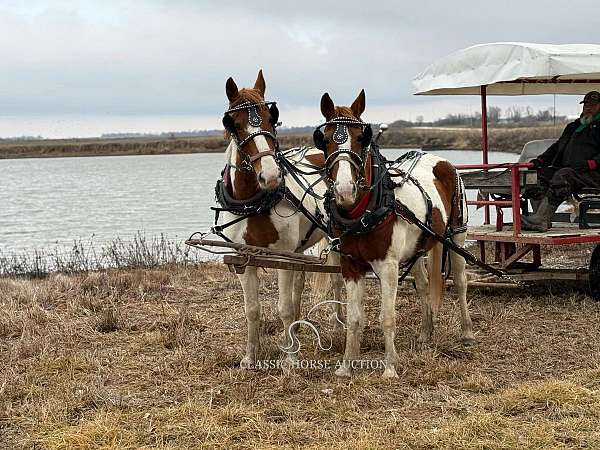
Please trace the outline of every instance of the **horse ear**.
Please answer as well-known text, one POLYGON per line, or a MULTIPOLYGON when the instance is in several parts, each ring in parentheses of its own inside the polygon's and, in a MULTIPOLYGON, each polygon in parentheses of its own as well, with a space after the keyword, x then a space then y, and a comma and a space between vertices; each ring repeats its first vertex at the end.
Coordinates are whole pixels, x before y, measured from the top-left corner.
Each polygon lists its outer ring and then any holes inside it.
POLYGON ((351 106, 351 109, 353 113, 356 118, 360 118, 365 109, 366 102, 364 89, 363 88, 351 106))
POLYGON ((321 99, 321 103, 320 105, 321 111, 326 120, 329 120, 334 117, 335 113, 335 106, 333 102, 328 93, 324 93, 321 99))
POLYGON ((237 86, 233 79, 234 78, 229 77, 226 83, 226 93, 228 98, 230 102, 233 102, 239 95, 239 91, 237 86))
POLYGON ((254 87, 254 89, 258 90, 263 98, 265 93, 266 88, 266 84, 263 76, 262 69, 260 69, 254 87))

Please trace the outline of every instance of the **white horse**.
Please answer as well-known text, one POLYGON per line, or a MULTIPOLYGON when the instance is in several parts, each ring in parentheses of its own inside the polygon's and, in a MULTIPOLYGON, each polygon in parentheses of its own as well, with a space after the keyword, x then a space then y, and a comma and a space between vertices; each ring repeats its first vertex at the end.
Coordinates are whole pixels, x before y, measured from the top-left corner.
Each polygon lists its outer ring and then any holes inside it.
MULTIPOLYGON (((396 321, 395 314, 395 301, 398 287, 399 265, 417 258, 412 270, 422 306, 422 322, 419 341, 424 342, 431 340, 434 314, 441 304, 444 290, 442 271, 442 245, 426 235, 415 225, 396 215, 393 208, 386 218, 368 231, 360 234, 342 233, 340 246, 342 274, 346 285, 347 301, 347 332, 344 362, 336 372, 337 376, 351 376, 352 362, 359 357, 361 334, 366 320, 362 303, 365 286, 365 273, 371 269, 380 280, 382 301, 380 318, 385 340, 385 364, 384 377, 397 377, 396 367, 398 358, 394 343, 396 321), (418 254, 428 253, 428 274, 423 260, 418 254)), ((371 148, 370 127, 359 119, 365 108, 365 95, 363 89, 350 107, 336 107, 326 92, 321 99, 321 111, 326 121, 315 133, 315 145, 327 153, 326 167, 332 188, 330 220, 334 217, 332 210, 336 210, 341 224, 344 220, 368 219, 373 179, 379 169, 373 165, 374 156, 371 148)), ((393 176, 411 172, 405 183, 391 191, 391 201, 395 206, 399 200, 421 221, 426 221, 428 211, 424 192, 431 198, 430 227, 439 234, 444 235, 448 226, 461 232, 452 235, 452 241, 462 248, 466 237, 466 202, 463 185, 454 167, 447 160, 424 153, 416 163, 408 160, 397 168, 393 176)), ((467 283, 464 258, 451 251, 449 257, 460 304, 462 339, 467 342, 475 341, 466 299, 467 283)))
MULTIPOLYGON (((302 252, 325 237, 324 231, 314 228, 312 222, 288 198, 278 198, 276 194, 282 182, 296 199, 303 199, 302 204, 310 214, 316 215, 322 205, 310 195, 304 196, 306 190, 290 175, 283 176, 275 158, 277 142, 275 134, 278 112, 274 103, 264 101, 266 83, 260 70, 253 89, 239 89, 233 79, 229 78, 226 83, 226 93, 229 100, 229 108, 225 113, 223 121, 230 142, 226 152, 226 164, 222 181, 223 195, 234 205, 244 207, 276 200, 269 208, 225 228, 223 233, 230 241, 272 249, 302 252)), ((248 332, 246 351, 241 363, 241 367, 250 368, 255 364, 259 350, 259 331, 261 308, 258 296, 257 267, 247 266, 244 273, 238 275, 243 289, 248 332)), ((304 273, 278 269, 278 312, 284 326, 284 341, 287 348, 294 344, 288 330, 293 323, 300 318, 301 296, 304 284, 304 273)), ((293 162, 322 166, 325 160, 321 151, 310 149, 305 152, 290 156, 293 162)), ((337 275, 334 283, 334 299, 339 300, 342 283, 341 276, 337 275)), ((221 219, 224 224, 234 221, 241 216, 224 211, 221 219)), ((314 186, 315 193, 322 196, 327 188, 322 180, 314 186)), ((319 175, 309 175, 304 178, 311 184, 319 179, 319 175)), ((334 309, 334 314, 339 315, 339 306, 334 309)))

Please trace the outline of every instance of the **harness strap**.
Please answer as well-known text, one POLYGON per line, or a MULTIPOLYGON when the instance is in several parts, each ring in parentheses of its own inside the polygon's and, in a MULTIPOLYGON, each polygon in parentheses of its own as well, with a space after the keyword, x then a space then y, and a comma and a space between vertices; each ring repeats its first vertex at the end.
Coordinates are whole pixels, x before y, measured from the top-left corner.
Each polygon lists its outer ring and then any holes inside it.
POLYGON ((280 153, 276 156, 281 168, 282 165, 286 173, 292 177, 305 192, 300 202, 302 203, 307 194, 319 201, 323 200, 325 198, 319 195, 314 192, 314 186, 324 180, 327 176, 321 168, 313 173, 302 172, 283 155, 280 153), (322 175, 313 183, 307 186, 307 182, 301 178, 298 174, 307 175, 313 175, 318 173, 322 175))
POLYGON ((414 254, 412 258, 402 265, 401 269, 405 271, 403 273, 398 279, 398 283, 401 283, 406 277, 409 274, 417 260, 424 255, 424 252, 420 251, 414 254))
POLYGON ((260 130, 250 134, 245 138, 242 140, 237 142, 238 147, 241 148, 244 146, 251 140, 258 136, 263 135, 272 138, 275 142, 277 146, 277 140, 276 136, 272 133, 266 130, 260 130))
POLYGON ((396 214, 408 222, 415 225, 422 230, 425 234, 446 246, 456 253, 463 257, 469 265, 475 265, 497 276, 501 277, 505 276, 503 272, 479 260, 469 252, 463 248, 458 246, 450 239, 440 235, 435 232, 429 227, 418 219, 410 209, 400 201, 396 199, 396 206, 395 210, 396 214))
POLYGON ((275 155, 274 151, 269 150, 267 151, 263 151, 258 153, 254 155, 249 158, 249 162, 252 163, 257 160, 263 158, 261 157, 269 156, 273 156, 275 155))

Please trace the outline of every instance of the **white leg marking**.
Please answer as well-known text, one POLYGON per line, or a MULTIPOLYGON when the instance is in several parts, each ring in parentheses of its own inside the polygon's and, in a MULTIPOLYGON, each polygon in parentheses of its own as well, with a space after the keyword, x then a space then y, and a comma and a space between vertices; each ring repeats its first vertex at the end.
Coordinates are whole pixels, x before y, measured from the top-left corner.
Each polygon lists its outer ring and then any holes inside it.
POLYGON ((337 369, 335 373, 337 376, 346 377, 351 376, 352 371, 351 367, 352 361, 358 358, 360 354, 360 343, 365 321, 365 315, 362 303, 362 299, 364 295, 364 288, 365 282, 363 277, 357 281, 346 281, 346 290, 348 298, 347 315, 347 331, 345 352, 341 367, 337 369))
POLYGON ((258 298, 258 280, 256 267, 248 266, 243 274, 238 274, 242 287, 244 295, 244 302, 247 324, 247 340, 246 353, 241 362, 241 367, 245 369, 254 365, 260 348, 259 331, 261 308, 258 298))
MULTIPOLYGON (((293 298, 294 272, 287 270, 278 270, 278 312, 284 328, 283 331, 284 338, 282 347, 287 348, 292 346, 292 337, 289 335, 290 331, 290 326, 296 319, 295 305, 293 303, 293 298)), ((293 333, 296 330, 292 330, 293 333)))
POLYGON ((396 325, 395 308, 395 303, 398 285, 398 261, 394 260, 386 260, 380 263, 372 264, 374 271, 380 279, 382 301, 380 315, 380 320, 384 335, 385 345, 385 369, 383 373, 383 378, 397 378, 396 366, 399 359, 396 351, 394 342, 396 325))
MULTIPOLYGON (((458 296, 461 316, 461 338, 465 344, 471 344, 475 343, 475 339, 466 297, 467 293, 467 288, 466 263, 463 257, 453 252, 448 252, 450 253, 452 273, 454 282, 458 296)), ((466 236, 466 233, 462 233, 454 236, 453 241, 463 248, 466 236)))
POLYGON ((431 341, 433 329, 433 317, 432 308, 429 301, 430 299, 428 281, 428 276, 424 261, 424 258, 420 258, 413 267, 411 272, 414 277, 417 291, 420 299, 422 313, 421 328, 418 338, 418 343, 422 344, 431 341))

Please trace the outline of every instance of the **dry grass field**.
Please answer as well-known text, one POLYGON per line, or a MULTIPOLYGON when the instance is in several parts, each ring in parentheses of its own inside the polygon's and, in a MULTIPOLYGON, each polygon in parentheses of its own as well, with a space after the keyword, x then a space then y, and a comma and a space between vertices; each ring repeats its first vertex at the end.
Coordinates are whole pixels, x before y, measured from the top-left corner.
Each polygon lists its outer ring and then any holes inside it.
MULTIPOLYGON (((0 278, 0 447, 48 449, 158 449, 307 447, 314 448, 402 448, 431 449, 600 448, 600 305, 581 293, 553 287, 549 290, 524 288, 507 291, 475 290, 469 294, 477 341, 475 346, 463 347, 458 340, 459 315, 449 294, 436 324, 433 345, 420 350, 414 344, 419 322, 419 308, 412 287, 405 283, 397 298, 398 329, 396 341, 402 366, 399 380, 382 380, 380 370, 358 370, 352 379, 336 379, 332 369, 244 370, 238 368, 245 341, 243 299, 236 277, 215 263, 188 267, 170 266, 153 269, 112 270, 72 275, 57 274, 41 279, 0 278)), ((277 288, 273 272, 262 275, 263 335, 263 359, 278 359, 281 325, 277 317, 275 301, 277 288)), ((379 360, 383 354, 383 338, 378 322, 378 288, 369 280, 366 307, 368 319, 362 346, 364 359, 379 360)), ((301 332, 302 359, 338 361, 344 340, 335 335, 331 351, 318 350, 307 329, 301 332)), ((317 321, 326 325, 328 311, 320 310, 317 321)), ((303 309, 305 314, 312 302, 307 292, 303 309)))

